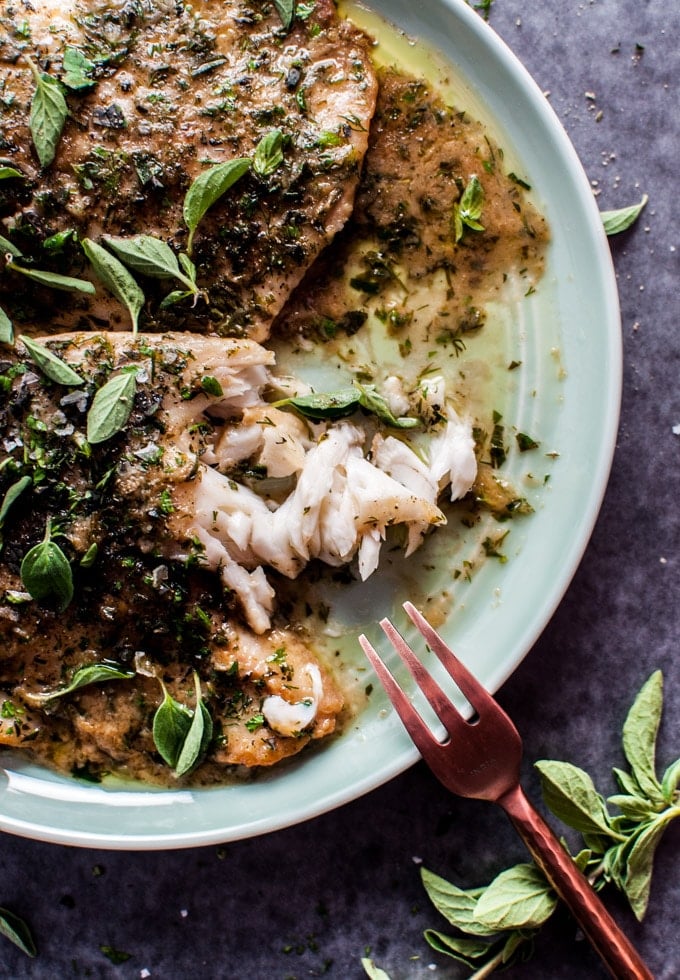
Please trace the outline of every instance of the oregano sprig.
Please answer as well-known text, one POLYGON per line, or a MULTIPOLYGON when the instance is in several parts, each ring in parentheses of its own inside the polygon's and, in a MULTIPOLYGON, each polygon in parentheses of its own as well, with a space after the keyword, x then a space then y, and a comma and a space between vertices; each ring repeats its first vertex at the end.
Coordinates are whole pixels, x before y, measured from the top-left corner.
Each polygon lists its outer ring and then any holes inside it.
POLYGON ((90 239, 84 239, 82 243, 83 250, 92 265, 96 275, 113 296, 121 302, 127 308, 131 318, 133 335, 137 335, 139 316, 144 305, 145 299, 143 292, 124 264, 109 252, 104 247, 90 239))
POLYGON ((194 681, 196 704, 193 710, 173 698, 161 680, 163 699, 155 713, 152 728, 154 741, 157 750, 165 762, 173 769, 178 777, 186 774, 196 766, 206 752, 212 738, 213 730, 212 718, 203 699, 198 674, 194 671, 194 681))
MULTIPOLYGON (((630 770, 613 769, 620 792, 605 798, 598 791, 591 777, 578 767, 566 762, 543 760, 535 763, 541 777, 545 802, 555 815, 582 835, 584 847, 572 858, 598 891, 610 882, 625 894, 636 917, 642 921, 648 904, 655 850, 669 824, 680 815, 680 758, 671 763, 659 778, 655 760, 657 735, 663 706, 663 680, 661 671, 655 671, 640 690, 625 720, 622 737, 624 751, 630 770)), ((433 949, 463 963, 480 979, 528 955, 534 936, 558 906, 557 897, 539 869, 534 864, 519 864, 502 872, 487 886, 462 889, 424 868, 420 870, 423 884, 432 904, 456 930, 455 934, 427 928, 424 938, 433 949)), ((368 959, 363 964, 367 975, 390 979, 368 959)))
POLYGON ((396 417, 391 411, 386 399, 377 390, 375 385, 361 383, 353 379, 352 384, 332 392, 314 393, 282 399, 274 402, 272 407, 281 408, 291 408, 303 417, 318 421, 347 417, 359 409, 374 415, 387 425, 396 428, 412 428, 420 425, 420 419, 410 416, 396 417))

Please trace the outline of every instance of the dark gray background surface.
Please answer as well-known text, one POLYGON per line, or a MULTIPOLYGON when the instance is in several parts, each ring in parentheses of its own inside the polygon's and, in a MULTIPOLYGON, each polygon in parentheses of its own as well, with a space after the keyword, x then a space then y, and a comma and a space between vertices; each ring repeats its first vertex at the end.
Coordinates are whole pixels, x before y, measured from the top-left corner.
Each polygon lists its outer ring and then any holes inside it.
MULTIPOLYGON (((619 730, 633 696, 654 668, 664 669, 667 699, 658 753, 661 765, 680 755, 680 610, 679 567, 680 433, 680 330, 677 291, 680 238, 679 152, 680 6, 658 0, 495 0, 489 21, 534 75, 573 140, 602 208, 621 207, 649 193, 650 203, 635 229, 611 241, 621 296, 624 349, 624 386, 621 426, 609 488, 593 538, 570 589, 540 640, 498 696, 515 720, 526 743, 525 785, 536 802, 540 794, 531 763, 540 758, 568 759, 592 772, 605 793, 612 793, 611 765, 623 765, 619 730)), ((363 977, 360 959, 366 949, 393 979, 464 977, 466 970, 430 951, 421 936, 424 927, 447 928, 428 902, 419 880, 418 862, 465 887, 483 883, 526 855, 501 812, 486 804, 451 798, 420 764, 390 784, 340 810, 290 830, 217 848, 143 854, 72 849, 6 836, 0 838, 0 902, 29 920, 40 952, 32 961, 0 939, 0 976, 13 978, 112 977, 276 979, 328 976, 340 980, 363 977), (105 944, 131 954, 127 962, 114 967, 100 951, 105 944)), ((680 820, 668 832, 659 850, 648 916, 639 926, 619 896, 608 890, 606 902, 645 955, 658 980, 680 978, 680 820)), ((538 938, 534 959, 505 973, 510 978, 584 980, 606 976, 565 913, 538 938)))

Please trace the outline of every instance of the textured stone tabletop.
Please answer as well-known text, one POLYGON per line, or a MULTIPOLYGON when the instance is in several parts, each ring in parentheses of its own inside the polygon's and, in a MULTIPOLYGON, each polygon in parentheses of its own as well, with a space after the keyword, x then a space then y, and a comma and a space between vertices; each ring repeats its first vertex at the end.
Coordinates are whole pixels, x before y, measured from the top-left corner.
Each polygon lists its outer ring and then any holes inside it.
MULTIPOLYGON (((567 759, 592 773, 605 793, 614 793, 610 767, 622 764, 620 727, 636 691, 656 667, 664 669, 665 711, 658 749, 662 766, 680 754, 680 519, 680 306, 678 302, 680 110, 680 5, 649 0, 494 0, 489 22, 531 71, 573 141, 602 208, 617 208, 649 195, 648 207, 634 229, 610 240, 620 289, 624 351, 624 387, 620 431, 609 487, 593 537, 571 586, 545 632, 498 696, 524 736, 526 788, 536 803, 541 798, 532 762, 540 758, 567 759)), ((463 967, 431 951, 421 936, 425 927, 448 928, 429 903, 419 880, 419 863, 465 887, 482 884, 526 854, 502 813, 489 805, 451 798, 420 764, 389 784, 346 807, 286 831, 224 846, 172 852, 126 853, 74 849, 7 836, 0 837, 0 902, 29 921, 40 952, 32 961, 4 940, 0 944, 0 976, 11 978, 224 978, 230 980, 280 980, 327 976, 341 980, 364 977, 360 961, 366 950, 393 980, 432 977, 447 980, 468 975, 463 967), (103 945, 131 954, 116 966, 100 951, 103 945)), ((667 833, 658 851, 648 915, 639 925, 623 900, 609 888, 606 903, 644 954, 657 980, 680 978, 680 820, 667 833)), ((533 959, 506 972, 508 978, 584 980, 606 976, 586 942, 576 941, 573 921, 563 912, 537 938, 533 959)))

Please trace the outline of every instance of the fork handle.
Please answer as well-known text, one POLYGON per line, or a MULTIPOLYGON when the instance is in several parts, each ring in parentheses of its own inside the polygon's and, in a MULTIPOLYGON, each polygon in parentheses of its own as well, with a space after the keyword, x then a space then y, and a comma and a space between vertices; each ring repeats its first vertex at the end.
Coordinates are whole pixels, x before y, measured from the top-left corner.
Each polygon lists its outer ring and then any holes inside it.
POLYGON ((578 869, 549 826, 528 800, 518 784, 496 801, 504 809, 538 865, 557 893, 567 905, 587 937, 613 976, 619 980, 654 980, 653 975, 629 940, 609 913, 585 877, 578 869))

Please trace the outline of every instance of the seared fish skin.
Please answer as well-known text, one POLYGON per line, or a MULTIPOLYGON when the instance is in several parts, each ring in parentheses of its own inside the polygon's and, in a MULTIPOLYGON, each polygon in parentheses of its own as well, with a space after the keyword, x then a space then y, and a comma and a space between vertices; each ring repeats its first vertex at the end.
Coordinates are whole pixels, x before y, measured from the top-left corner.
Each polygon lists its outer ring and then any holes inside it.
MULTIPOLYGON (((317 0, 306 19, 298 17, 286 32, 273 3, 242 4, 233 0, 199 0, 195 3, 55 0, 22 6, 0 2, 0 162, 23 176, 0 181, 0 232, 37 268, 78 277, 93 278, 77 239, 150 234, 169 242, 178 253, 188 242, 181 206, 189 186, 208 166, 251 155, 262 138, 276 129, 283 134, 283 161, 269 174, 251 170, 205 214, 195 239, 193 256, 200 285, 207 295, 194 305, 187 300, 159 312, 159 302, 178 284, 142 276, 146 303, 142 321, 144 329, 186 329, 265 338, 277 313, 314 259, 350 216, 378 89, 365 36, 337 16, 332 0, 317 0), (62 85, 68 109, 53 163, 41 168, 28 122, 37 82, 31 66, 62 85), (85 58, 83 73, 74 80, 67 70, 72 58, 85 58)), ((100 286, 95 300, 78 293, 61 294, 56 317, 53 291, 7 270, 0 272, 0 304, 16 323, 31 323, 38 334, 73 329, 129 328, 125 312, 100 286)))

